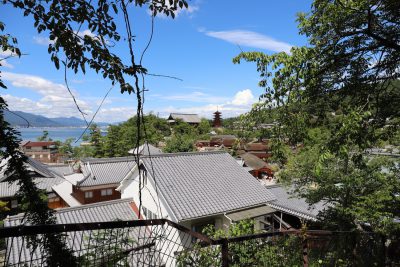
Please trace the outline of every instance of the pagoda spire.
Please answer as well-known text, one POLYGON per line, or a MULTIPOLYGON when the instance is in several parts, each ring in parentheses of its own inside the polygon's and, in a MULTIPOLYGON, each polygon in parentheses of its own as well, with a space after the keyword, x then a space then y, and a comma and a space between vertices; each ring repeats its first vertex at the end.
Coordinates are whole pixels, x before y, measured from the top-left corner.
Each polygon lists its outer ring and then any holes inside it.
POLYGON ((217 107, 217 111, 212 114, 214 114, 213 125, 214 128, 218 128, 222 127, 221 116, 221 112, 218 111, 218 105, 217 107))

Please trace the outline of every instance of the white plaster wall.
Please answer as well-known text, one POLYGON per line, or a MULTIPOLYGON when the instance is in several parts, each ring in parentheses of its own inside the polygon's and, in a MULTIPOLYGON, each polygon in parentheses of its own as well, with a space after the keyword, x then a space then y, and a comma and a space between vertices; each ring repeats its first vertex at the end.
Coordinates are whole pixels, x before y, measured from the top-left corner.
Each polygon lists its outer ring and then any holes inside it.
MULTIPOLYGON (((163 226, 156 226, 151 230, 163 235, 163 238, 156 240, 156 250, 161 252, 155 254, 155 259, 158 263, 161 261, 167 266, 175 266, 176 264, 174 257, 174 251, 182 251, 184 241, 181 234, 178 230, 166 225, 163 226), (158 229, 162 227, 162 230, 158 229)), ((162 217, 176 222, 171 212, 168 212, 168 210, 157 195, 153 182, 150 177, 147 177, 147 183, 142 190, 141 195, 142 205, 161 218, 162 217)), ((124 181, 124 185, 121 189, 121 198, 133 198, 135 203, 139 208, 139 180, 138 171, 136 170, 129 179, 124 181)))
MULTIPOLYGON (((175 253, 191 246, 192 237, 171 227, 165 225, 164 238, 156 242, 157 249, 161 252, 156 257, 168 266, 177 266, 174 257, 173 259, 175 253)), ((160 209, 162 214, 162 217, 178 223, 174 216, 169 208, 165 206, 162 200, 158 198, 152 178, 147 176, 147 183, 142 192, 142 205, 161 218, 160 209)), ((130 176, 129 180, 125 180, 124 185, 120 190, 122 198, 133 198, 135 203, 139 208, 139 178, 137 170, 130 176)), ((222 229, 227 230, 231 222, 229 219, 222 215, 218 215, 209 217, 215 219, 215 225, 217 229, 222 229)), ((180 224, 189 229, 191 229, 193 223, 197 223, 198 219, 193 221, 178 222, 180 224)))
MULTIPOLYGON (((173 216, 167 210, 157 195, 157 193, 154 187, 150 177, 147 177, 147 182, 141 191, 141 195, 142 205, 158 216, 160 218, 166 218, 173 221, 173 216)), ((139 177, 137 169, 132 175, 129 181, 124 182, 128 185, 121 189, 121 198, 133 198, 136 205, 139 207, 140 200, 139 197, 139 177)))

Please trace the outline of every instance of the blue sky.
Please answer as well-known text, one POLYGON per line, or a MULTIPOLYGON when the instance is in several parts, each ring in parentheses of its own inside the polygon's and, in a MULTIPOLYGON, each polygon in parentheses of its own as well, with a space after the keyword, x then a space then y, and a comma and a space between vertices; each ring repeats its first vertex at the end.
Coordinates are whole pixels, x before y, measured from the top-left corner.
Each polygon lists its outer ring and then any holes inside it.
MULTIPOLYGON (((176 19, 161 17, 155 18, 155 28, 153 40, 144 58, 143 63, 150 73, 180 77, 183 81, 164 78, 147 76, 146 81, 147 92, 145 102, 145 112, 153 112, 165 118, 171 112, 197 113, 204 117, 210 118, 218 106, 224 117, 236 116, 248 111, 262 93, 262 89, 257 86, 258 78, 255 65, 250 63, 233 64, 231 59, 241 52, 238 45, 245 51, 261 51, 265 53, 271 53, 289 50, 291 46, 306 45, 306 38, 298 34, 296 19, 296 12, 308 12, 312 1, 284 0, 277 1, 255 0, 250 1, 206 0, 193 0, 189 2, 189 8, 178 12, 176 19)), ((2 61, 1 75, 8 88, 0 93, 8 102, 11 109, 34 113, 51 117, 80 116, 65 86, 63 70, 56 70, 47 53, 48 39, 46 33, 38 34, 33 27, 33 18, 22 17, 22 12, 7 5, 0 4, 0 20, 6 24, 6 32, 11 33, 18 38, 20 49, 25 55, 20 58, 12 58, 2 61)), ((91 117, 110 86, 109 82, 93 72, 84 75, 70 71, 68 75, 69 83, 82 109, 91 117)), ((106 100, 95 121, 112 122, 123 121, 135 114, 136 102, 134 95, 121 94, 116 86, 106 100)), ((131 9, 133 29, 136 38, 135 49, 138 56, 142 52, 150 35, 151 18, 144 8, 131 9)), ((122 42, 116 45, 114 52, 128 59, 127 43, 122 42)), ((82 34, 91 33, 82 27, 82 34)), ((0 58, 6 56, 5 52, 0 52, 0 58)))

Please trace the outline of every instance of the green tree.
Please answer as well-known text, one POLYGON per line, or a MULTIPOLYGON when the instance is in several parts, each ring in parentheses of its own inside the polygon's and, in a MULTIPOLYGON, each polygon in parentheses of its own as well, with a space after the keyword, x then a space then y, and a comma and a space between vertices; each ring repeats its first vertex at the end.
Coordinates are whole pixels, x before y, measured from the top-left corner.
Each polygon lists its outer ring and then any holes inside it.
POLYGON ((74 142, 75 138, 67 138, 64 142, 56 141, 59 153, 63 155, 68 157, 69 158, 74 157, 74 149, 72 145, 72 142, 74 142))
POLYGON ((103 148, 101 131, 97 124, 92 124, 91 126, 90 124, 89 131, 90 131, 88 140, 93 148, 93 156, 96 157, 102 157, 104 154, 103 148))
POLYGON ((126 146, 124 150, 123 151, 119 145, 118 140, 121 140, 120 129, 120 127, 114 125, 110 125, 108 128, 107 134, 104 139, 103 149, 104 153, 104 156, 109 157, 117 156, 121 156, 125 153, 127 153, 127 151, 125 151, 127 147, 126 146))
MULTIPOLYGON (((276 238, 271 240, 253 239, 246 241, 228 244, 229 258, 229 266, 302 266, 301 243, 301 239, 294 236, 286 238, 276 238), (290 253, 285 252, 285 250, 290 251, 290 253)), ((182 252, 178 257, 178 266, 194 266, 198 267, 215 266, 221 266, 221 246, 206 246, 196 243, 193 248, 182 252)), ((203 229, 202 233, 213 239, 221 239, 256 234, 253 220, 243 220, 230 225, 228 230, 216 229, 213 225, 209 225, 203 229)))
MULTIPOLYGON (((26 167, 27 158, 19 149, 20 138, 18 138, 19 133, 10 126, 4 119, 4 111, 8 106, 0 96, 0 158, 4 158, 8 159, 8 163, 5 168, 5 175, 9 177, 9 183, 16 182, 19 187, 16 197, 22 200, 22 208, 25 213, 25 220, 33 224, 56 224, 56 219, 52 211, 48 208, 47 203, 42 197, 42 191, 38 189, 30 172, 26 167)), ((61 234, 45 234, 41 236, 29 236, 27 242, 33 247, 37 246, 47 252, 48 256, 45 262, 50 266, 76 266, 76 260, 69 249, 67 247, 61 234)))
POLYGON ((158 117, 151 113, 144 117, 143 131, 145 134, 145 140, 152 144, 157 145, 159 141, 163 141, 165 136, 169 136, 171 133, 170 126, 167 121, 167 120, 158 117))
POLYGON ((172 134, 175 135, 190 135, 192 136, 196 134, 196 130, 194 127, 187 123, 179 119, 176 119, 174 123, 172 129, 172 134))
POLYGON ((40 141, 52 141, 51 137, 50 139, 49 136, 49 132, 46 130, 44 130, 41 136, 37 137, 37 140, 40 141))
POLYGON ((302 148, 293 150, 289 156, 286 168, 281 175, 281 179, 296 184, 297 192, 312 202, 325 201, 330 204, 328 211, 321 215, 326 224, 335 229, 370 229, 388 234, 399 234, 399 226, 394 224, 394 219, 400 216, 398 192, 400 192, 398 172, 398 166, 389 159, 371 158, 365 151, 394 136, 399 126, 399 108, 400 91, 399 73, 400 61, 400 1, 388 1, 370 0, 366 1, 314 0, 311 11, 307 14, 299 14, 298 18, 300 33, 305 34, 308 39, 309 45, 302 47, 292 47, 290 54, 283 52, 271 55, 255 52, 242 53, 234 59, 234 64, 243 61, 255 62, 261 77, 259 85, 265 89, 265 93, 261 96, 265 103, 266 108, 276 109, 278 125, 275 129, 275 138, 281 143, 287 143, 294 147, 301 143, 302 148))
POLYGON ((211 126, 210 121, 204 118, 202 118, 200 123, 197 127, 198 135, 202 135, 205 136, 209 134, 211 130, 211 126))
POLYGON ((7 206, 8 202, 0 201, 0 212, 5 211, 9 211, 9 208, 7 206))
POLYGON ((195 151, 194 145, 194 141, 195 141, 194 137, 190 135, 174 135, 169 139, 167 140, 166 145, 163 150, 166 153, 186 152, 190 152, 195 151))
POLYGON ((80 159, 78 158, 83 158, 94 157, 95 152, 93 147, 89 145, 83 145, 79 146, 73 147, 73 154, 75 158, 80 159))
MULTIPOLYGON (((116 1, 101 0, 93 2, 89 0, 65 1, 38 1, 6 0, 1 4, 9 4, 22 11, 24 16, 31 16, 34 22, 34 26, 39 33, 48 32, 51 41, 48 50, 51 60, 58 70, 61 64, 75 72, 81 71, 85 73, 87 67, 101 74, 114 84, 118 83, 122 92, 135 93, 138 103, 137 110, 138 140, 140 140, 140 125, 142 121, 142 92, 146 89, 140 87, 140 78, 147 74, 147 70, 142 66, 142 56, 140 60, 134 57, 136 52, 133 48, 134 39, 130 22, 130 18, 127 5, 131 8, 145 6, 149 8, 153 16, 159 13, 174 17, 177 10, 188 6, 186 0, 173 0, 167 2, 163 0, 137 0, 116 2, 116 1), (123 32, 127 34, 126 40, 129 46, 129 52, 130 56, 127 62, 111 51, 115 44, 122 38, 116 23, 119 13, 123 17, 124 27, 123 32), (94 34, 81 36, 79 32, 83 24, 94 34), (133 80, 132 85, 128 81, 133 80)), ((26 222, 33 224, 52 224, 56 223, 55 217, 40 197, 40 193, 25 166, 27 159, 18 149, 19 133, 12 129, 4 120, 4 110, 8 109, 4 99, 0 96, 0 156, 10 159, 6 170, 20 186, 19 195, 23 196, 26 201, 26 222)), ((67 248, 60 235, 44 235, 40 243, 30 243, 43 246, 48 256, 46 260, 48 266, 75 266, 76 264, 71 252, 67 248)), ((10 51, 12 55, 21 56, 21 53, 17 46, 17 40, 7 33, 3 33, 5 29, 4 23, 0 22, 0 50, 5 51, 10 51)), ((0 88, 6 88, 5 84, 0 80, 0 88)))
POLYGON ((141 124, 141 132, 143 133, 138 141, 138 132, 136 122, 136 117, 132 117, 125 122, 118 125, 112 125, 108 127, 108 131, 106 137, 100 137, 103 154, 108 157, 115 156, 127 156, 130 149, 134 148, 137 144, 137 141, 141 145, 146 141, 152 144, 157 145, 159 141, 163 141, 165 136, 169 136, 171 132, 168 124, 165 119, 159 118, 152 114, 143 116, 143 124, 141 124))

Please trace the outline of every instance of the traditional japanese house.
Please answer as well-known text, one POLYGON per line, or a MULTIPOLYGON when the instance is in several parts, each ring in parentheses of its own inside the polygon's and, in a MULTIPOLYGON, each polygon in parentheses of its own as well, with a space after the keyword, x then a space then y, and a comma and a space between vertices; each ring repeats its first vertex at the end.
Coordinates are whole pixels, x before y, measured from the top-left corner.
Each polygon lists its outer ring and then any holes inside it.
POLYGON ((20 147, 21 149, 27 156, 44 163, 57 163, 59 162, 59 158, 58 149, 55 142, 51 141, 29 141, 22 143, 20 147))
POLYGON ((175 113, 171 113, 167 120, 168 120, 168 122, 172 124, 175 123, 176 120, 181 120, 186 123, 196 126, 200 124, 201 120, 199 116, 197 114, 193 114, 175 113))
POLYGON ((237 141, 237 137, 233 135, 214 135, 216 136, 212 136, 210 140, 210 145, 211 147, 216 146, 223 146, 227 148, 232 148, 232 147, 235 143, 237 141))
POLYGON ((274 175, 274 173, 271 166, 267 163, 258 157, 252 154, 248 153, 244 153, 239 156, 242 160, 242 165, 243 167, 247 167, 248 171, 255 177, 260 179, 265 178, 273 179, 274 175))
POLYGON ((124 178, 117 189, 121 194, 122 198, 132 197, 135 203, 141 203, 144 218, 150 219, 164 217, 199 232, 206 224, 213 224, 218 228, 226 229, 231 222, 255 217, 257 227, 261 228, 264 214, 274 213, 274 209, 265 205, 276 198, 272 194, 245 170, 236 163, 235 159, 225 152, 201 152, 199 153, 179 153, 163 154, 141 158, 139 167, 135 166, 124 178))

